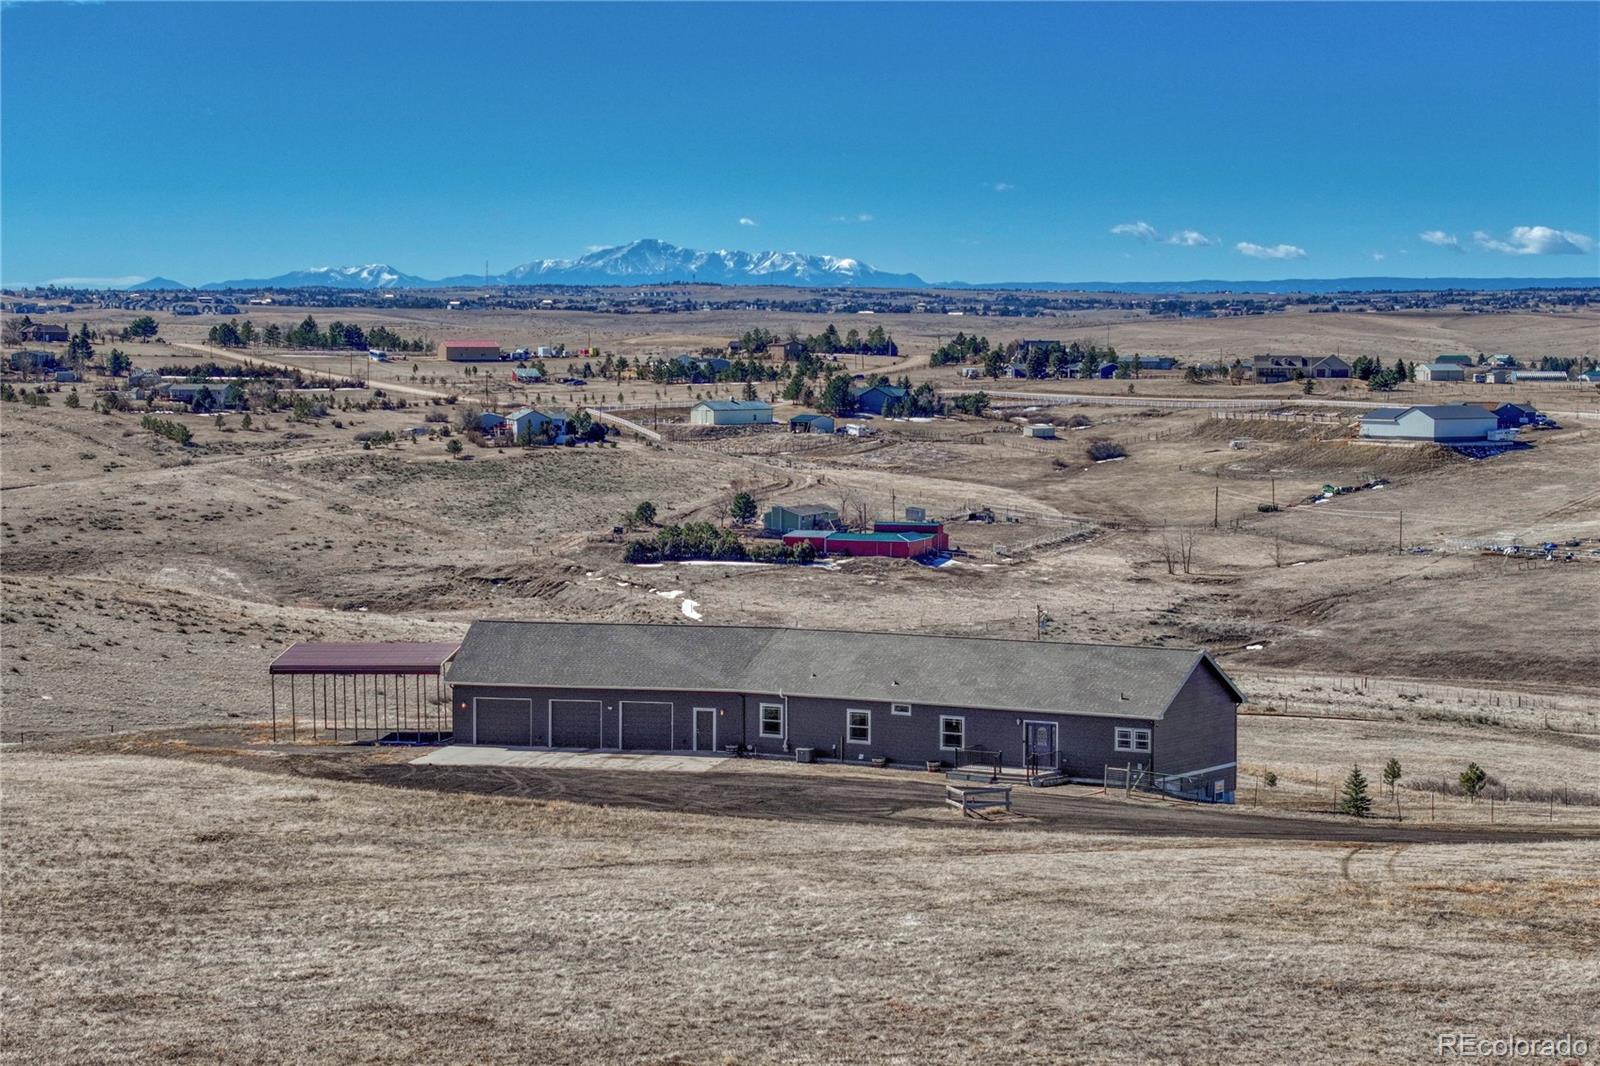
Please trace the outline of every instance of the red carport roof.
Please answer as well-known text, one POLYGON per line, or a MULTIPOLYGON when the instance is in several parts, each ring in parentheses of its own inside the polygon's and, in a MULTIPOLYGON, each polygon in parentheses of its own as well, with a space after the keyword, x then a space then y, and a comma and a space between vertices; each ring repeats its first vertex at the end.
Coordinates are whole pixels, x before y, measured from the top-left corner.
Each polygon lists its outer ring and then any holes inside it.
POLYGON ((458 642, 354 642, 350 643, 295 643, 270 663, 269 672, 273 674, 428 674, 437 673, 459 648, 458 642))

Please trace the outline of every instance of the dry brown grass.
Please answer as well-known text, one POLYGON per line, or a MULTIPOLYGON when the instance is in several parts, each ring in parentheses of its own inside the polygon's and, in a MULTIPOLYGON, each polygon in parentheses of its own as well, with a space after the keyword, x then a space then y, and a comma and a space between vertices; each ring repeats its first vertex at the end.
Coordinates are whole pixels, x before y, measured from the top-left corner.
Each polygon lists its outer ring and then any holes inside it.
POLYGON ((1392 848, 1147 840, 953 828, 834 826, 718 819, 388 791, 138 757, 46 757, 4 755, 4 1041, 7 1058, 37 1062, 126 1061, 820 1062, 951 1062, 996 1057, 1115 1063, 1424 1060, 1437 1030, 1537 1033, 1592 1030, 1600 883, 1572 876, 1596 861, 1594 844, 1392 848))

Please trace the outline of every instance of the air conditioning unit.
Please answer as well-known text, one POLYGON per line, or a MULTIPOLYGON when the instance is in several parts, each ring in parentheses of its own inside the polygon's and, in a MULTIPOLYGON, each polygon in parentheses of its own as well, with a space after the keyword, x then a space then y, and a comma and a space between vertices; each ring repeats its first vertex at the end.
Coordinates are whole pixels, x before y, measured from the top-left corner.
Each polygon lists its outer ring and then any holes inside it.
POLYGON ((812 763, 814 760, 814 749, 810 747, 796 747, 794 750, 795 761, 798 763, 812 763))

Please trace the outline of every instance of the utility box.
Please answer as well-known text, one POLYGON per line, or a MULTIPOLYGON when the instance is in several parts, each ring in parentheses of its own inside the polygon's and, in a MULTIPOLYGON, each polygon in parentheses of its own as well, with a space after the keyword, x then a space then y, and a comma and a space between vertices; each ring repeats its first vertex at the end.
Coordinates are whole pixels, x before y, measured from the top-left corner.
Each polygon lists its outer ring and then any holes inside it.
POLYGON ((812 763, 814 760, 814 749, 810 747, 798 747, 794 749, 795 762, 800 763, 812 763))

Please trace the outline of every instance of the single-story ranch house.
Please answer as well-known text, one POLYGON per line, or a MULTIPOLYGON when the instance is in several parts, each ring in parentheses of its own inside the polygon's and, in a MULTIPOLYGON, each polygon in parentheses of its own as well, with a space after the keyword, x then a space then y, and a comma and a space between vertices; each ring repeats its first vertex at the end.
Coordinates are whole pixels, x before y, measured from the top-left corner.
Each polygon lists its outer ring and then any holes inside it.
POLYGON ((1101 781, 1106 766, 1143 768, 1167 776, 1172 789, 1229 798, 1236 783, 1236 710, 1245 697, 1205 651, 965 637, 733 626, 503 621, 485 620, 472 624, 448 672, 456 743, 626 750, 723 751, 736 746, 757 754, 783 756, 801 748, 847 759, 886 759, 900 764, 960 763, 976 748, 997 754, 1004 767, 1049 766, 1078 779, 1101 781))

